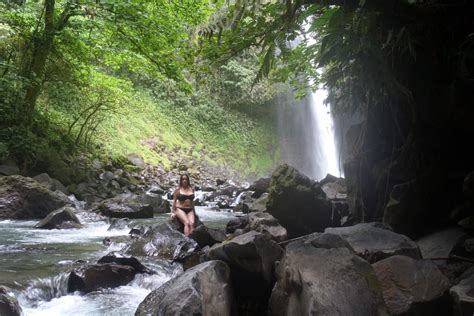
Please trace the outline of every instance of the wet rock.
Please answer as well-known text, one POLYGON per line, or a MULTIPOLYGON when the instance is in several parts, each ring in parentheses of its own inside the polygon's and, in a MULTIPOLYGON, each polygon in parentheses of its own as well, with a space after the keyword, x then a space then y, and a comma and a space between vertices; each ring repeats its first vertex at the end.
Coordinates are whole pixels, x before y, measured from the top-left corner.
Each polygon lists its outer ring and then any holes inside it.
POLYGON ((356 253, 371 263, 375 262, 394 255, 405 255, 417 259, 421 259, 421 254, 417 244, 407 237, 393 232, 381 223, 362 223, 353 226, 334 228, 326 228, 325 233, 337 234, 346 240, 352 246, 356 253))
POLYGON ((97 290, 101 288, 113 288, 124 285, 132 281, 135 276, 138 272, 133 267, 124 265, 112 264, 95 264, 87 267, 84 273, 84 290, 86 293, 97 290))
POLYGON ((449 281, 431 261, 425 260, 416 260, 410 257, 397 255, 387 258, 372 265, 382 286, 384 299, 391 315, 447 315, 450 313, 446 295, 450 285, 449 281))
POLYGON ((129 227, 130 221, 128 218, 112 218, 110 222, 110 225, 107 231, 116 230, 121 230, 129 227))
POLYGON ((114 252, 113 252, 99 259, 97 263, 112 263, 125 266, 129 266, 133 268, 137 273, 144 273, 153 274, 154 272, 145 266, 137 259, 135 257, 125 256, 121 254, 114 252))
POLYGON ((0 219, 27 219, 44 218, 51 212, 70 203, 70 201, 62 195, 55 194, 31 178, 15 175, 13 176, 0 176, 0 219))
POLYGON ((332 206, 330 200, 326 198, 325 194, 314 182, 294 168, 287 165, 280 165, 273 173, 269 193, 269 198, 266 206, 269 213, 279 220, 281 225, 287 229, 289 237, 292 238, 323 230, 324 228, 334 226, 332 218, 332 206))
POLYGON ((23 315, 22 309, 21 308, 18 302, 10 288, 4 286, 0 286, 0 315, 5 316, 19 316, 23 315))
POLYGON ((35 228, 48 229, 60 229, 81 228, 82 225, 77 217, 74 212, 76 210, 72 207, 66 206, 50 213, 47 217, 42 220, 34 226, 35 228))
POLYGON ((140 218, 153 218, 153 207, 147 204, 134 203, 120 204, 113 201, 105 201, 98 206, 96 210, 101 214, 105 216, 116 218, 129 218, 133 219, 140 218))
POLYGON ((195 252, 199 247, 195 241, 185 236, 175 229, 173 229, 170 223, 165 223, 160 225, 153 227, 141 236, 136 236, 128 246, 124 249, 124 253, 134 256, 146 256, 157 257, 161 259, 177 261, 181 261, 188 256, 195 252))
POLYGON ((233 303, 232 290, 230 278, 230 270, 226 263, 219 261, 210 261, 197 265, 192 268, 187 270, 179 276, 169 281, 156 290, 152 291, 140 304, 137 309, 135 315, 139 316, 144 315, 231 315, 233 310, 233 303))

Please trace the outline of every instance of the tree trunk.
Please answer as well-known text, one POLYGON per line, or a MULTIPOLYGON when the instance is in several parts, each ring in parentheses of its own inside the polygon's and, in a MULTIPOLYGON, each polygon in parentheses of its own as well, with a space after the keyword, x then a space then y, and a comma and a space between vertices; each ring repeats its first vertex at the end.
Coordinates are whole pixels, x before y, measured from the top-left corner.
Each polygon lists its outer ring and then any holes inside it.
POLYGON ((23 76, 29 81, 28 83, 23 101, 23 105, 24 117, 28 124, 30 123, 37 99, 40 93, 45 70, 46 62, 51 51, 55 35, 54 14, 55 0, 45 0, 44 30, 39 34, 34 35, 33 40, 33 50, 30 63, 23 72, 23 76))

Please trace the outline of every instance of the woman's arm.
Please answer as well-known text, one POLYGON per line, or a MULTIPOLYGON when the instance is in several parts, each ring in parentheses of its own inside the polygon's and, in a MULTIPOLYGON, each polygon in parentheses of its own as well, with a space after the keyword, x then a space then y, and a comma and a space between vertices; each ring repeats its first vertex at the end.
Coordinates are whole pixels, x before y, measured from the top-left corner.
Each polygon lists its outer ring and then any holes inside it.
POLYGON ((172 212, 175 212, 176 211, 176 207, 177 195, 178 190, 175 190, 173 193, 173 197, 172 212))

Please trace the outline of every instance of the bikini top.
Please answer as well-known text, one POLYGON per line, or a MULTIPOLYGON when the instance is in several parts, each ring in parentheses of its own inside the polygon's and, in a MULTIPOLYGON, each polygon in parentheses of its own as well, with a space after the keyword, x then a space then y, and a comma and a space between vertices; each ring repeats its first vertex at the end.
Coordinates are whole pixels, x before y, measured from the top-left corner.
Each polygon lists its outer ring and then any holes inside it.
POLYGON ((177 196, 177 199, 180 201, 190 200, 193 201, 195 197, 194 193, 189 195, 186 195, 179 192, 177 196))

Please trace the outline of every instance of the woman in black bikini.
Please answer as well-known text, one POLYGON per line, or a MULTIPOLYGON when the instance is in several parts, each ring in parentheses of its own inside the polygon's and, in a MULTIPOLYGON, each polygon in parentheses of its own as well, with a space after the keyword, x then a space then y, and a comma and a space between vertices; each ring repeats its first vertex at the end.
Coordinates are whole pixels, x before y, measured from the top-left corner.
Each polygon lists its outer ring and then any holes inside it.
POLYGON ((175 190, 173 195, 172 218, 177 217, 184 226, 184 234, 187 236, 193 231, 194 227, 195 217, 194 202, 194 190, 190 184, 189 176, 185 174, 180 176, 179 187, 175 190))

